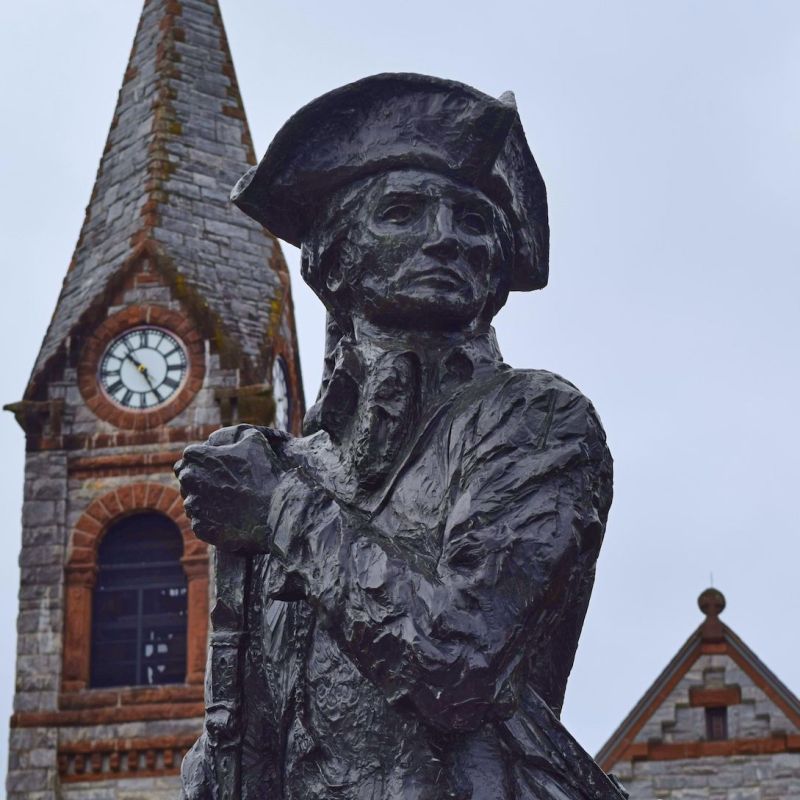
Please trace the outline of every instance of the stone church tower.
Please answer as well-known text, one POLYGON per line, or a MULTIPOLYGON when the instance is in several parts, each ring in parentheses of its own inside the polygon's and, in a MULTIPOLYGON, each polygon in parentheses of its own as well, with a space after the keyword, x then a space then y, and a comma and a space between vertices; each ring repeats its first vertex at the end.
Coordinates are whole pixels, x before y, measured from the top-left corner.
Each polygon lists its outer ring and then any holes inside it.
POLYGON ((210 581, 208 552, 190 532, 171 467, 186 444, 202 440, 221 425, 254 422, 299 431, 304 409, 288 272, 278 243, 228 202, 229 189, 255 158, 217 0, 146 0, 77 247, 23 400, 10 406, 27 435, 16 684, 7 787, 9 800, 156 799, 176 797, 180 760, 201 729, 210 581))
POLYGON ((698 604, 706 617, 603 747, 596 758, 602 769, 616 773, 634 800, 800 800, 800 700, 763 664, 757 656, 719 617, 725 607, 725 596, 713 588, 701 593, 698 604))

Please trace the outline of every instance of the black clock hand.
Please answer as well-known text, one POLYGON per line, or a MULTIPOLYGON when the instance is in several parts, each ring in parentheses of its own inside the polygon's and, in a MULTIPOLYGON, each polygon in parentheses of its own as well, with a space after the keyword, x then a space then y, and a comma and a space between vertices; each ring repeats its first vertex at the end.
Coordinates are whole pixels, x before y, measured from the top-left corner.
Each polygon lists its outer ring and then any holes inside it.
POLYGON ((141 371, 147 382, 152 392, 158 397, 158 394, 145 366, 141 371))
POLYGON ((143 376, 151 390, 156 395, 157 399, 159 396, 149 374, 146 366, 138 361, 133 354, 127 343, 123 340, 122 344, 123 344, 126 350, 126 358, 129 358, 143 376))
POLYGON ((127 343, 123 340, 122 344, 123 344, 126 350, 126 358, 129 358, 134 364, 141 373, 146 374, 147 368, 137 360, 133 354, 133 351, 129 347, 127 343))

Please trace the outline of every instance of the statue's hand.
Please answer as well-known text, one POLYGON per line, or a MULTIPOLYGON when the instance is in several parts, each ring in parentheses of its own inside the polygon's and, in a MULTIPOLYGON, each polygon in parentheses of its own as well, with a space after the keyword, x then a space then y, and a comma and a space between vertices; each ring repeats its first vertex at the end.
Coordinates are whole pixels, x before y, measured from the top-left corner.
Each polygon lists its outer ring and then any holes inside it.
POLYGON ((225 550, 242 553, 268 552, 271 536, 267 521, 271 496, 282 472, 275 453, 263 434, 255 427, 240 425, 215 431, 205 444, 188 446, 175 466, 175 472, 180 484, 186 512, 197 537, 225 550))

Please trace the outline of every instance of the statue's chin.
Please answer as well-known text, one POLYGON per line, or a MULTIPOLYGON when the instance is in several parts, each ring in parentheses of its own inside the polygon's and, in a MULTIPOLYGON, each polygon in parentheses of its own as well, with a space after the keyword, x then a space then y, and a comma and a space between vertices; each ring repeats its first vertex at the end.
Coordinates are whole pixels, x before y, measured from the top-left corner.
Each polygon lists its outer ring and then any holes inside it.
POLYGON ((437 294, 431 290, 408 297, 400 296, 393 298, 391 302, 382 302, 371 307, 364 308, 364 317, 375 325, 417 331, 438 331, 449 332, 468 329, 474 325, 480 316, 484 303, 471 298, 466 298, 441 292, 437 294))

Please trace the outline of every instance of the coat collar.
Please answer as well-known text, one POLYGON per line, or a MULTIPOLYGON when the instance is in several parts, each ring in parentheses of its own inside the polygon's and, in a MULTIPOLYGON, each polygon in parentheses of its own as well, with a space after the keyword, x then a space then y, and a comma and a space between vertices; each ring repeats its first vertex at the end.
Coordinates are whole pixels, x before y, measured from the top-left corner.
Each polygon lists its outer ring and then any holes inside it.
POLYGON ((439 341, 419 339, 404 340, 387 336, 358 341, 351 335, 342 336, 326 360, 330 366, 329 374, 324 378, 318 401, 309 412, 307 423, 310 432, 321 429, 327 431, 335 441, 341 441, 366 395, 370 394, 370 385, 388 364, 406 359, 415 364, 416 377, 397 387, 398 391, 412 391, 409 381, 418 383, 419 399, 423 410, 435 404, 467 382, 507 366, 503 364, 494 329, 490 327, 487 331, 464 339, 439 341))
POLYGON ((456 341, 428 343, 421 348, 419 338, 410 342, 378 337, 359 342, 350 336, 342 336, 329 358, 330 372, 323 384, 319 399, 306 418, 306 433, 320 433, 309 440, 316 457, 327 451, 326 463, 338 463, 336 483, 353 502, 365 509, 376 510, 384 501, 397 475, 436 420, 468 386, 508 369, 502 360, 493 329, 456 341))

